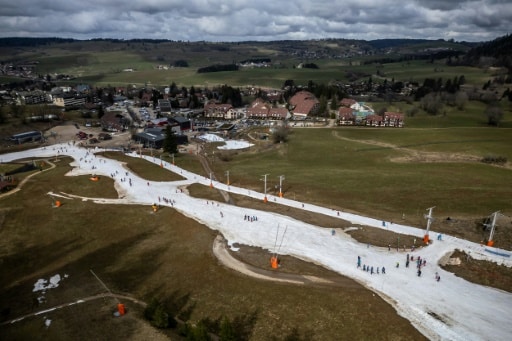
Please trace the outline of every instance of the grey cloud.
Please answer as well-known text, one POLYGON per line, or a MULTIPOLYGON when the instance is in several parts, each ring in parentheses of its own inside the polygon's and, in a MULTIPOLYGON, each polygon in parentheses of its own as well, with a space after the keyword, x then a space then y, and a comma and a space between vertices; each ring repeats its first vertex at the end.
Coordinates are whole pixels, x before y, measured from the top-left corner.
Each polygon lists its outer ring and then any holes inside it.
POLYGON ((246 0, 189 0, 184 2, 176 0, 149 0, 133 2, 122 0, 92 0, 88 1, 66 0, 18 0, 3 4, 0 20, 0 36, 58 36, 82 39, 99 37, 128 39, 132 38, 229 41, 291 39, 336 38, 372 39, 383 38, 425 38, 434 39, 450 37, 459 40, 475 41, 492 39, 508 33, 512 9, 508 0, 431 0, 427 1, 413 0, 334 0, 327 3, 322 0, 296 0, 292 2, 269 0, 252 1, 246 0))
POLYGON ((473 2, 475 1, 467 0, 463 0, 459 1, 455 0, 430 0, 424 1, 420 0, 416 0, 415 3, 419 6, 430 9, 435 10, 447 11, 459 8, 461 5, 461 3, 473 2))

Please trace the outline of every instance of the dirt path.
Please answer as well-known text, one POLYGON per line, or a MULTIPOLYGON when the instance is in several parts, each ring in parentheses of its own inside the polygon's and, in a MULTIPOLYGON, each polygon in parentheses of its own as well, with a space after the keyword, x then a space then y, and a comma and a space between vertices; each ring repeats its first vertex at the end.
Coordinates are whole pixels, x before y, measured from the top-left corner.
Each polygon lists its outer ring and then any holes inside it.
MULTIPOLYGON (((23 179, 16 187, 16 188, 10 191, 0 194, 0 199, 4 197, 6 197, 15 193, 19 191, 28 180, 34 176, 41 173, 42 172, 34 172, 23 179)), ((48 171, 56 167, 56 165, 48 160, 49 159, 44 159, 40 161, 43 161, 50 165, 50 167, 43 170, 41 171, 44 172, 48 171)))
MULTIPOLYGON (((475 155, 455 153, 431 152, 421 151, 388 143, 372 140, 368 140, 352 139, 341 136, 339 131, 333 131, 332 133, 335 138, 347 141, 360 143, 382 148, 402 151, 408 154, 407 155, 392 157, 390 161, 399 163, 412 162, 424 162, 428 163, 445 162, 472 162, 470 163, 480 162, 481 158, 475 155)), ((512 169, 512 164, 508 163, 498 167, 503 167, 508 169, 512 169)))
POLYGON ((142 306, 142 307, 146 307, 147 305, 146 303, 135 298, 129 296, 117 294, 109 293, 103 293, 79 299, 73 302, 64 303, 44 310, 28 314, 12 319, 0 323, 0 326, 14 323, 19 322, 27 318, 36 316, 74 305, 83 303, 99 299, 106 298, 113 298, 120 302, 120 300, 127 300, 142 306))
POLYGON ((218 235, 214 241, 213 246, 213 253, 220 262, 223 265, 231 269, 253 278, 264 280, 289 283, 301 285, 316 286, 323 286, 353 288, 358 288, 361 286, 351 279, 342 277, 334 279, 328 279, 315 276, 309 276, 298 274, 283 273, 278 270, 266 270, 242 262, 232 257, 228 251, 226 242, 222 236, 218 235))

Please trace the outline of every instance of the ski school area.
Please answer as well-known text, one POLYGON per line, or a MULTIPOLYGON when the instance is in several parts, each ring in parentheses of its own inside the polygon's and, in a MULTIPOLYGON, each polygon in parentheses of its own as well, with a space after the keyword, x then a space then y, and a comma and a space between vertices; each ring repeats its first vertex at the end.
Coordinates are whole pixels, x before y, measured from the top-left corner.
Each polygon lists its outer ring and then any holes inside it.
MULTIPOLYGON (((404 250, 359 243, 342 230, 335 230, 308 224, 284 215, 247 208, 241 209, 223 202, 219 202, 190 197, 185 189, 188 185, 196 183, 229 192, 334 217, 348 221, 356 227, 369 226, 414 236, 423 241, 427 235, 440 236, 437 232, 389 222, 335 210, 278 196, 269 196, 264 193, 224 184, 152 157, 131 153, 126 155, 145 159, 187 179, 173 182, 159 182, 149 181, 127 171, 120 162, 94 154, 105 149, 87 149, 66 143, 45 147, 0 156, 0 163, 29 158, 49 158, 66 155, 75 159, 71 164, 73 170, 66 176, 95 176, 99 185, 102 177, 112 178, 119 193, 119 199, 88 198, 98 204, 133 204, 146 205, 156 212, 155 206, 168 206, 220 233, 235 251, 238 244, 260 247, 269 251, 269 268, 279 271, 279 256, 290 255, 319 265, 355 280, 379 295, 392 305, 400 315, 408 319, 419 331, 431 340, 509 340, 512 334, 512 294, 501 290, 472 283, 442 269, 438 264, 447 259, 456 248, 469 254, 474 258, 512 266, 510 251, 495 248, 491 245, 482 245, 448 235, 430 239, 428 246, 404 250)), ((69 206, 76 197, 63 193, 50 193, 69 206)))

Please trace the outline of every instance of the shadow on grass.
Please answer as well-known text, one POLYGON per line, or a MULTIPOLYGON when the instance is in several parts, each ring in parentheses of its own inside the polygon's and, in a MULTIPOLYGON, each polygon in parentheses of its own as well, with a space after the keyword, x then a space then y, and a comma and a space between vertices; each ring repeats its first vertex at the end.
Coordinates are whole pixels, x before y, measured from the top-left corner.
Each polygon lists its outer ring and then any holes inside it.
MULTIPOLYGON (((60 240, 49 245, 38 245, 4 258, 2 266, 3 275, 1 276, 0 285, 4 288, 0 294, 0 309, 3 313, 1 317, 4 320, 32 312, 36 307, 38 310, 48 308, 47 304, 40 307, 34 306, 34 283, 41 277, 47 278, 49 273, 71 274, 67 281, 72 292, 66 292, 66 289, 61 289, 58 298, 49 291, 46 296, 53 299, 48 301, 48 305, 56 305, 75 300, 79 297, 84 297, 106 292, 106 289, 97 282, 90 272, 90 268, 94 270, 110 289, 117 290, 127 283, 131 284, 128 288, 134 288, 138 282, 136 277, 143 279, 145 275, 155 270, 147 262, 143 260, 138 264, 133 263, 121 273, 107 272, 106 268, 123 257, 123 252, 136 245, 139 241, 144 239, 145 234, 142 233, 93 251, 80 258, 61 267, 59 265, 63 259, 68 259, 74 250, 83 248, 92 241, 82 243, 77 240, 60 240), (25 273, 33 274, 24 278, 25 273)), ((161 251, 157 249, 145 254, 144 259, 161 251)))
MULTIPOLYGON (((307 330, 305 331, 301 334, 300 330, 297 328, 293 328, 291 332, 282 339, 284 341, 308 341, 313 339, 314 338, 314 334, 311 330, 307 330)), ((280 339, 274 337, 273 339, 272 337, 272 341, 279 341, 280 339)))
POLYGON ((199 321, 198 326, 202 326, 210 333, 223 339, 229 339, 244 340, 250 340, 250 339, 259 316, 259 310, 255 310, 246 314, 236 316, 231 320, 225 316, 218 317, 217 319, 213 320, 209 318, 205 318, 199 321))

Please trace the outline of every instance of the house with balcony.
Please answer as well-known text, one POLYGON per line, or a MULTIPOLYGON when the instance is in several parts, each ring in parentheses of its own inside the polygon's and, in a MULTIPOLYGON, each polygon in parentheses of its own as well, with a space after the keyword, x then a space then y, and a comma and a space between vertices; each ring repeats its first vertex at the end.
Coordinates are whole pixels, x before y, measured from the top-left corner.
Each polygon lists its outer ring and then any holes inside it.
POLYGON ((81 108, 86 102, 87 97, 85 95, 81 95, 68 93, 62 93, 53 96, 53 104, 60 107, 64 108, 65 110, 76 109, 81 108))
POLYGON ((40 90, 35 90, 33 91, 27 91, 21 92, 17 95, 21 98, 21 102, 27 105, 39 104, 50 103, 52 102, 51 97, 47 92, 40 90))

